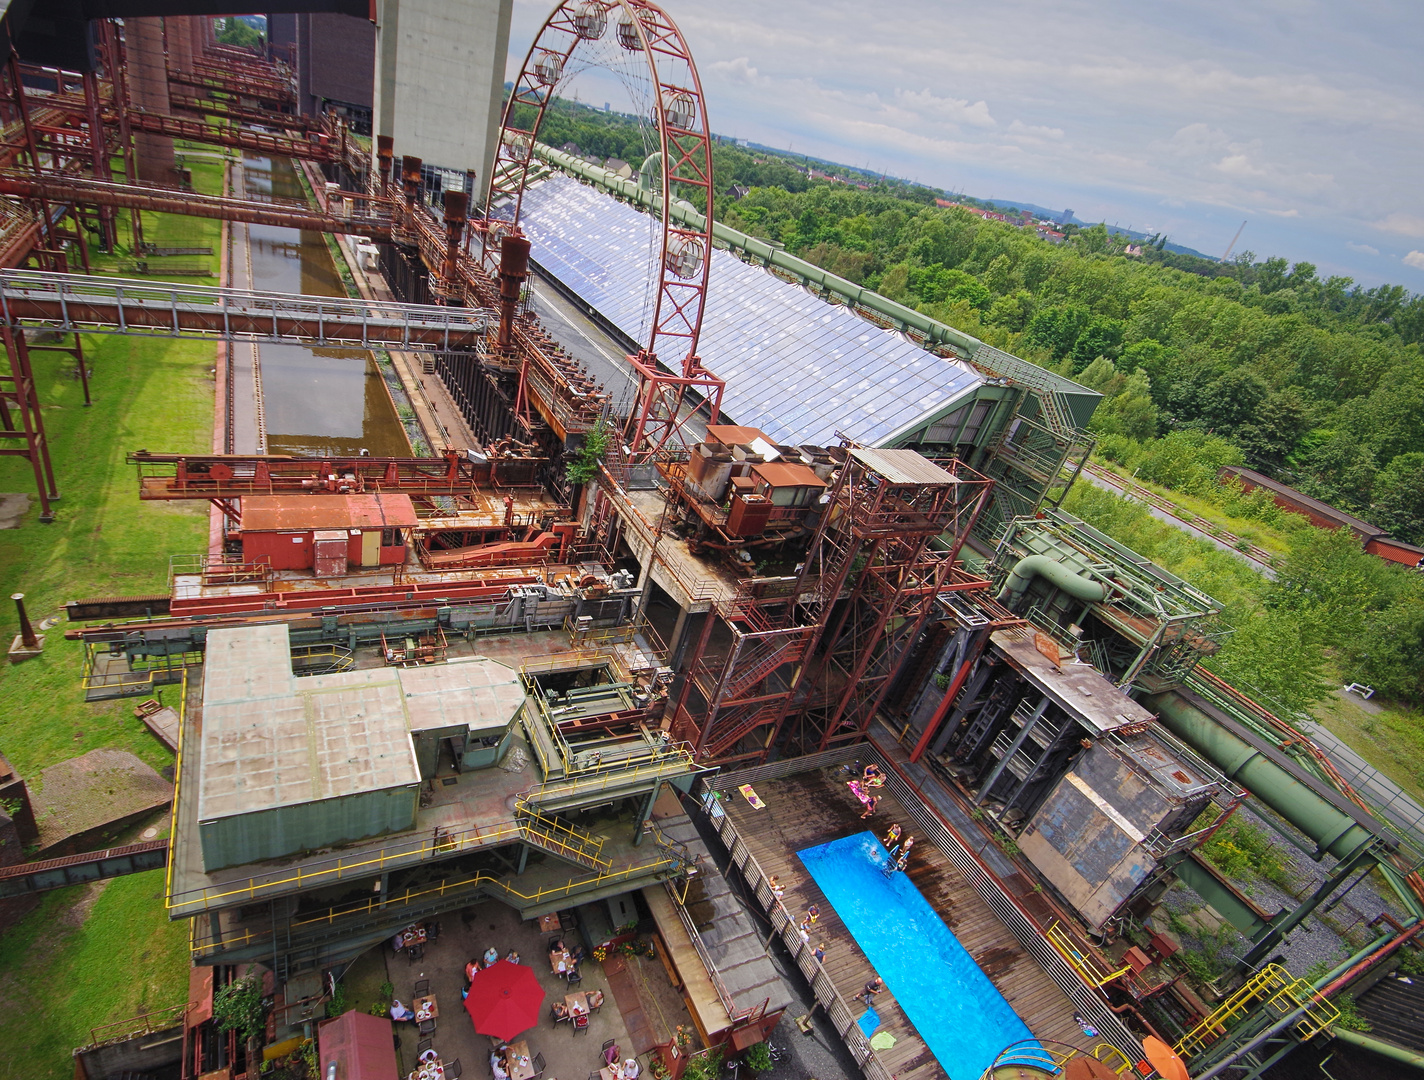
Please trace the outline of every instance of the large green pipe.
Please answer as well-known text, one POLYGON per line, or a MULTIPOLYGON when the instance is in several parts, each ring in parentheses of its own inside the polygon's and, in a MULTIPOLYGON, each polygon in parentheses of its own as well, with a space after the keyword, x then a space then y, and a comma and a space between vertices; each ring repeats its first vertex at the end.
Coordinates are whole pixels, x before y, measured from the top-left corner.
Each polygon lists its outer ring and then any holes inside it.
POLYGON ((1369 1051, 1420 1069, 1424 1069, 1424 1055, 1406 1048, 1387 1043, 1353 1030, 1343 1029, 1336 1025, 1332 1032, 1337 1039, 1369 1051))
POLYGON ((1255 796, 1316 843, 1321 850, 1344 859, 1374 834, 1292 775, 1283 766, 1176 693, 1168 692, 1146 699, 1145 705, 1159 714, 1163 723, 1255 796))
POLYGON ((1109 596, 1110 588, 1106 583, 1090 579, 1075 572, 1062 562, 1044 554, 1032 554, 1021 559, 1014 565, 996 599, 1011 606, 1018 600, 1036 576, 1042 576, 1056 587, 1085 602, 1101 602, 1109 596))

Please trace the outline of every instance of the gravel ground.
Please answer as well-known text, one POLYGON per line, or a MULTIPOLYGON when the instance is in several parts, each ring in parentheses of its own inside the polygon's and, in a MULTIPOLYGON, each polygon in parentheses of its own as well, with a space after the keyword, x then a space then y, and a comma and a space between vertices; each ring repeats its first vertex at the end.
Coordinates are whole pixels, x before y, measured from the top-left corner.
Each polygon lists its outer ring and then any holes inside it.
MULTIPOLYGON (((1332 968, 1362 947, 1375 935, 1366 926, 1384 910, 1399 920, 1405 917, 1396 897, 1376 875, 1370 875, 1350 886, 1358 874, 1347 880, 1348 894, 1336 893, 1301 924, 1274 953, 1292 973, 1302 978, 1315 964, 1323 963, 1332 968)), ((1329 855, 1318 863, 1273 831, 1266 819, 1269 814, 1277 826, 1309 848, 1314 847, 1303 835, 1266 809, 1254 804, 1242 807, 1235 815, 1272 837, 1293 882, 1290 893, 1253 874, 1234 883, 1260 907, 1268 911, 1291 910, 1320 886, 1334 871, 1337 861, 1329 855)), ((1212 954, 1221 965, 1229 966, 1250 948, 1247 939, 1228 928, 1217 938, 1193 934, 1184 935, 1183 946, 1212 954)), ((1179 883, 1164 898, 1163 907, 1180 915, 1201 907, 1203 901, 1192 891, 1179 883)))

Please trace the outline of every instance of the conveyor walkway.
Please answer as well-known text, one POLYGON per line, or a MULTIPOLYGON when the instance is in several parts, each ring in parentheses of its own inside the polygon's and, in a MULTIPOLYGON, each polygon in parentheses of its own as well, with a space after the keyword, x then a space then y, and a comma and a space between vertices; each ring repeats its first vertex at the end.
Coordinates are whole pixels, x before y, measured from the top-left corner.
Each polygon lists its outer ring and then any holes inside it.
POLYGON ((5 321, 65 332, 132 334, 144 336, 217 338, 314 344, 324 346, 447 350, 473 347, 482 340, 488 323, 496 314, 485 310, 330 297, 321 297, 21 270, 0 270, 0 316, 5 321))

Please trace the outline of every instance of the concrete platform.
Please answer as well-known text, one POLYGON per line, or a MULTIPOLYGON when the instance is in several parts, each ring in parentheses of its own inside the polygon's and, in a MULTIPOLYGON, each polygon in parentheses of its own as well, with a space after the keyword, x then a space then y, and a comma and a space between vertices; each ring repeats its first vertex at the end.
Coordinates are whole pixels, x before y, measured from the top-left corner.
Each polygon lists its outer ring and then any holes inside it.
POLYGON ((100 749, 59 763, 42 771, 30 784, 31 801, 39 834, 38 859, 56 858, 101 846, 106 838, 139 819, 171 805, 174 787, 143 761, 126 751, 100 749))

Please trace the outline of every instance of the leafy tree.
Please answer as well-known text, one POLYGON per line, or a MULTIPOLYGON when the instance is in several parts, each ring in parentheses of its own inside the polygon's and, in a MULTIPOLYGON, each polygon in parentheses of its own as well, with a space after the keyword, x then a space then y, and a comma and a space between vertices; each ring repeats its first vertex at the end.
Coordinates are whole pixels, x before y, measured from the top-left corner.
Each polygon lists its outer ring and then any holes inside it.
POLYGON ((1417 544, 1424 544, 1424 453, 1413 451, 1395 457, 1375 475, 1371 499, 1375 522, 1403 540, 1417 544))
POLYGON ((216 37, 219 42, 245 48, 261 48, 263 41, 263 35, 256 29, 248 23, 237 17, 229 17, 225 19, 223 28, 217 33, 216 37))

